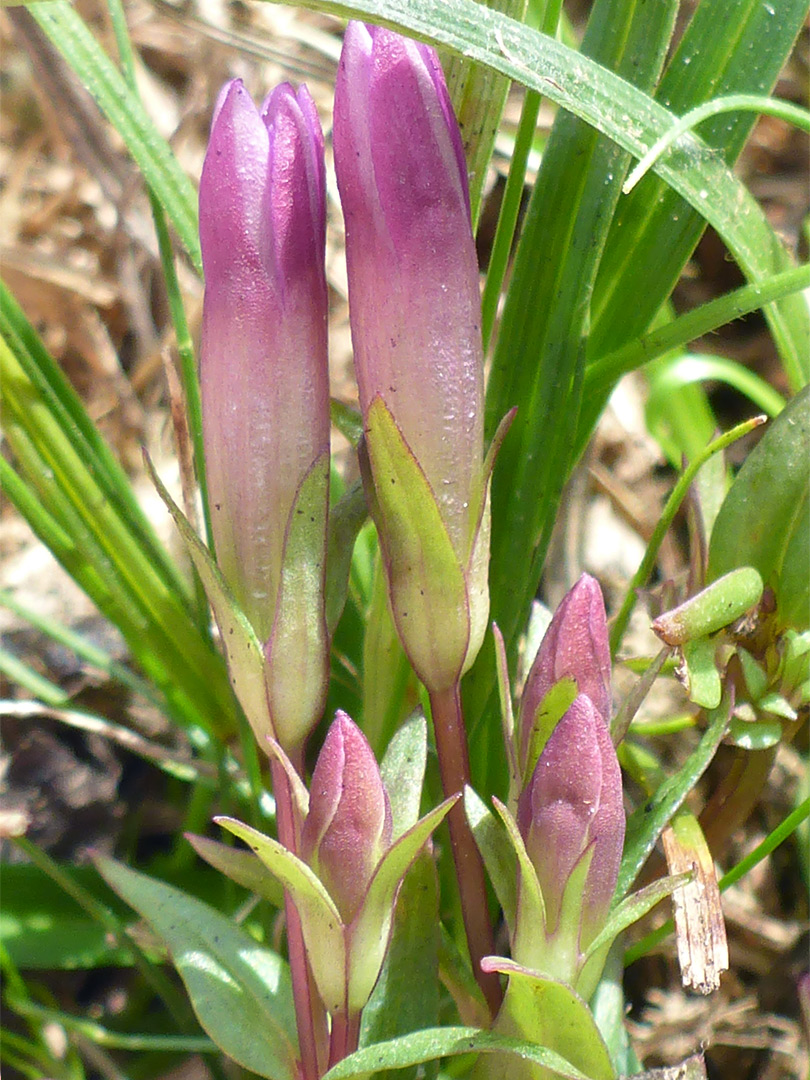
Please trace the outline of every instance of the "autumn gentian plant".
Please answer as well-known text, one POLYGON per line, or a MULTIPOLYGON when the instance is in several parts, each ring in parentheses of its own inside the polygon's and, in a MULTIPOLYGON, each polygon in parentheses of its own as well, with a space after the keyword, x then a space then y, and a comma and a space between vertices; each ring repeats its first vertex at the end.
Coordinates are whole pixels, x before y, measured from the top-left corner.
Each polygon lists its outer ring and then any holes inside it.
MULTIPOLYGON (((133 963, 168 1007, 160 1035, 126 1032, 124 1051, 151 1045, 156 1054, 222 1051, 240 1067, 270 1080, 438 1075, 440 1059, 456 1058, 446 1073, 483 1080, 618 1080, 640 1070, 624 1027, 623 964, 652 945, 633 925, 673 893, 679 958, 689 985, 711 991, 728 962, 714 848, 749 812, 780 746, 800 729, 810 700, 807 562, 810 407, 794 345, 806 346, 806 314, 785 305, 787 288, 802 283, 727 165, 738 151, 738 120, 718 122, 708 148, 684 130, 632 193, 620 194, 627 167, 692 104, 688 87, 739 89, 751 45, 763 44, 754 90, 776 78, 802 17, 791 0, 774 0, 781 17, 734 11, 740 50, 703 49, 704 38, 727 20, 733 0, 703 0, 668 64, 677 4, 597 0, 579 53, 555 40, 560 4, 548 3, 541 34, 519 24, 526 3, 379 4, 384 20, 446 45, 454 60, 387 28, 349 22, 338 62, 331 133, 336 184, 329 183, 320 114, 306 87, 278 86, 257 106, 242 80, 228 81, 214 106, 199 190, 199 245, 193 211, 175 205, 188 181, 141 114, 118 0, 109 1, 123 71, 103 65, 89 81, 119 119, 151 186, 167 281, 178 284, 159 197, 205 282, 197 374, 185 373, 190 432, 209 523, 205 544, 151 469, 194 566, 190 586, 151 534, 33 328, 0 289, 0 357, 10 445, 37 499, 11 469, 10 494, 105 613, 117 617, 159 703, 186 728, 182 745, 114 736, 193 788, 179 844, 144 875, 106 857, 96 861, 104 880, 147 920, 155 934, 125 935, 117 909, 71 883, 71 897, 104 925, 92 963, 133 963), (700 235, 705 214, 757 285, 734 300, 735 314, 767 300, 795 393, 730 486, 715 454, 758 422, 686 446, 687 462, 625 599, 607 613, 600 583, 584 573, 550 612, 535 603, 554 517, 566 480, 619 373, 679 346, 678 319, 647 334, 700 235), (469 161, 489 161, 509 77, 529 87, 484 292, 486 363, 476 236, 483 176, 468 184, 469 161), (357 405, 329 401, 326 238, 328 196, 342 208, 357 405), (681 682, 679 743, 661 746, 636 714, 658 676, 681 682), (658 548, 693 482, 690 564, 676 581, 651 582, 658 548), (512 245, 542 90, 562 106, 548 138, 518 244, 512 245), (627 659, 622 639, 639 596, 649 605, 658 654, 627 659), (732 767, 699 809, 699 783, 722 742, 732 767), (204 1035, 163 969, 167 955, 182 979, 204 1035), (626 658, 635 678, 628 691, 613 673, 626 658), (377 724, 374 688, 385 687, 386 717, 377 724), (330 421, 347 439, 332 459, 330 421)), ((30 14, 70 55, 99 59, 70 4, 30 4, 30 14)), ((1 949, 10 1001, 31 1029, 74 1022, 22 993, 12 945, 1 949)), ((58 1068, 40 1051, 24 1074, 82 1077, 71 1057, 58 1068)), ((193 361, 178 285, 171 295, 181 353, 193 361)), ((50 711, 88 728, 86 713, 53 696, 50 711)), ((118 1076, 105 1048, 92 1067, 118 1076)), ((77 1019, 81 1040, 97 1036, 98 1024, 77 1019)), ((127 672, 129 690, 142 694, 145 680, 127 672)), ((13 1030, 12 1057, 27 1045, 13 1030)))

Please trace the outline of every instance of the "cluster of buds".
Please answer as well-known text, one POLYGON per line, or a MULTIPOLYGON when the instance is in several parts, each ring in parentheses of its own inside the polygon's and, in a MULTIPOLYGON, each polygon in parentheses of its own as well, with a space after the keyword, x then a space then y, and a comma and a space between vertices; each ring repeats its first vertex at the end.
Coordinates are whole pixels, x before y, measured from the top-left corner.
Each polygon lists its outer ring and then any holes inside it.
POLYGON ((609 730, 611 704, 610 659, 604 602, 597 581, 585 574, 561 602, 549 626, 531 668, 523 691, 516 733, 516 822, 521 848, 518 914, 512 945, 513 961, 524 968, 566 983, 587 999, 595 988, 607 950, 592 958, 588 950, 605 926, 613 902, 624 841, 625 822, 620 768, 609 730))
MULTIPOLYGON (((260 744, 271 753, 281 843, 227 818, 220 823, 245 840, 284 887, 308 956, 289 950, 299 1008, 309 970, 334 1026, 354 1025, 377 980, 391 931, 397 891, 407 868, 461 793, 456 792, 424 819, 392 832, 391 808, 371 747, 349 717, 339 711, 317 759, 309 794, 303 784, 305 742, 321 715, 327 687, 332 596, 328 597, 329 417, 323 137, 313 102, 304 88, 278 87, 258 110, 238 79, 225 86, 215 109, 200 191, 200 227, 205 286, 200 372, 209 505, 217 567, 190 544, 220 626, 234 685, 260 744)), ((378 529, 396 627, 415 669, 432 693, 455 686, 480 649, 488 615, 489 472, 483 453, 483 369, 478 272, 461 140, 436 53, 388 31, 351 23, 347 29, 336 88, 334 128, 336 171, 344 210, 353 343, 364 433, 360 454, 367 502, 378 529)))
POLYGON ((292 896, 301 919, 308 955, 320 996, 333 1018, 356 1019, 368 999, 379 975, 391 932, 394 908, 399 887, 408 867, 455 802, 451 798, 393 838, 391 806, 374 754, 362 732, 346 714, 339 711, 327 734, 315 766, 309 794, 302 788, 298 789, 302 842, 299 856, 251 828, 226 817, 217 821, 245 841, 292 896))

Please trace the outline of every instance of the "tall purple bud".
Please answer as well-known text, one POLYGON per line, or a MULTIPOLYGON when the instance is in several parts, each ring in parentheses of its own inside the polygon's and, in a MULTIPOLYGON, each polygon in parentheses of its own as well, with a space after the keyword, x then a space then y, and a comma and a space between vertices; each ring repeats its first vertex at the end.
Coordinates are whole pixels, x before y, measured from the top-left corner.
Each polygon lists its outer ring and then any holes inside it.
POLYGON ((462 143, 435 50, 384 29, 353 22, 347 27, 336 85, 334 127, 335 162, 345 221, 354 360, 365 427, 370 474, 365 477, 387 567, 393 614, 401 637, 418 674, 432 691, 451 685, 476 657, 485 629, 488 610, 487 575, 489 523, 483 456, 483 370, 478 269, 471 227, 466 171, 462 143), (398 499, 411 506, 409 516, 398 499))
POLYGON ((605 723, 609 723, 611 712, 611 664, 605 608, 600 586, 593 577, 584 573, 562 600, 549 624, 527 678, 521 701, 518 728, 520 769, 524 776, 531 772, 534 763, 531 745, 536 742, 543 720, 537 720, 540 708, 549 691, 562 679, 575 680, 577 692, 587 696, 605 723))
POLYGON ((625 833, 621 773, 606 721, 586 695, 580 693, 554 729, 538 761, 530 781, 519 798, 517 821, 542 891, 546 909, 546 937, 552 937, 559 932, 575 938, 580 949, 585 949, 604 924, 615 892, 625 833), (589 864, 577 896, 566 895, 566 911, 562 902, 573 873, 588 858, 589 864), (560 920, 577 925, 559 926, 560 920))
POLYGON ((302 831, 302 856, 316 872, 332 897, 345 924, 351 923, 365 895, 372 876, 380 860, 392 842, 392 819, 390 805, 373 752, 363 733, 344 712, 338 711, 320 752, 312 778, 309 810, 302 831))
POLYGON ((306 89, 277 86, 258 111, 240 80, 226 84, 216 105, 200 188, 200 232, 205 281, 200 373, 210 510, 218 563, 239 604, 267 650, 269 703, 275 734, 287 749, 298 748, 320 714, 326 683, 328 655, 324 611, 324 572, 328 494, 329 408, 327 353, 327 292, 324 267, 325 231, 325 181, 322 132, 314 105, 306 89))

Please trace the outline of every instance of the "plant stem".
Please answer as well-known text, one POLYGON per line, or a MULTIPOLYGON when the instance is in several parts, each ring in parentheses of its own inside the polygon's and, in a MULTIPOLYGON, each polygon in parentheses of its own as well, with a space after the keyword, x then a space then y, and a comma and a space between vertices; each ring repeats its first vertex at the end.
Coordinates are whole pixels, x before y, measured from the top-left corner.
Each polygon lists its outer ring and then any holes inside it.
MULTIPOLYGON (((466 819, 462 800, 451 809, 447 819, 460 895, 463 920, 474 974, 494 1017, 501 1003, 502 995, 499 978, 496 973, 483 973, 480 964, 482 957, 494 954, 494 938, 488 910, 485 877, 483 861, 466 819)), ((445 690, 429 693, 442 785, 446 798, 462 791, 470 782, 469 758, 458 683, 445 690)))
POLYGON ((328 1064, 330 1068, 357 1049, 359 1037, 361 1015, 359 1012, 351 1015, 346 1013, 335 1014, 332 1019, 332 1025, 329 1060, 328 1064))
MULTIPOLYGON (((307 956, 300 919, 290 894, 285 891, 285 908, 289 958, 303 1075, 303 1080, 317 1080, 323 1074, 318 1062, 325 1060, 327 1035, 325 1015, 313 979, 307 956)), ((299 849, 298 830, 294 813, 289 780, 282 766, 275 760, 270 763, 276 805, 277 823, 279 842, 296 855, 299 849)))

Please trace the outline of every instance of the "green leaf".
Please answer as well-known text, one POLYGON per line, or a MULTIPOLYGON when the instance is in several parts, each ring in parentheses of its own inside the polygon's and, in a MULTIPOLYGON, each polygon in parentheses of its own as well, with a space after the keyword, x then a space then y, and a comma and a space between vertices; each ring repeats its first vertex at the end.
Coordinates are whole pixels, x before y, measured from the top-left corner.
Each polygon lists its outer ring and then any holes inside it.
POLYGON ((279 887, 278 882, 254 853, 244 851, 208 838, 187 833, 186 838, 200 857, 220 872, 244 888, 262 897, 277 909, 282 909, 284 902, 283 890, 279 887))
POLYGON ((72 5, 62 0, 44 0, 27 8, 74 71, 123 139, 149 185, 171 220, 198 273, 203 273, 197 227, 196 192, 170 148, 144 110, 136 94, 131 91, 123 77, 106 54, 72 5))
POLYGON ((741 566, 712 582, 677 607, 664 613, 653 621, 653 630, 667 645, 681 645, 712 634, 736 621, 758 604, 763 593, 763 581, 757 570, 749 566, 741 566))
POLYGON ((386 1069, 398 1069, 421 1064, 442 1058, 475 1053, 504 1053, 545 1066, 553 1075, 574 1080, 590 1080, 583 1073, 551 1050, 524 1041, 469 1027, 442 1027, 428 1029, 365 1048, 349 1056, 328 1071, 322 1080, 364 1080, 386 1069))
POLYGON ((731 743, 736 746, 748 751, 757 751, 766 750, 778 744, 781 740, 783 732, 782 725, 778 720, 763 720, 747 721, 739 717, 733 717, 729 726, 728 737, 731 743))
MULTIPOLYGON (((437 874, 432 854, 426 850, 419 854, 405 877, 397 900, 391 938, 379 978, 369 1001, 362 1013, 360 1045, 366 1046, 437 1025, 438 1020, 439 998, 438 969, 439 915, 437 874)), ((417 1075, 415 1066, 407 1072, 382 1075, 389 1080, 406 1080, 417 1075)))
POLYGON ((347 946, 339 913, 330 895, 310 867, 275 840, 232 818, 217 816, 215 822, 244 841, 290 893, 301 920, 305 940, 308 944, 310 961, 319 992, 330 1012, 345 1011, 347 971, 347 946))
POLYGON ((359 481, 346 491, 340 499, 329 509, 329 524, 326 583, 326 619, 330 633, 334 632, 344 608, 348 589, 355 543, 360 530, 368 519, 368 510, 362 485, 359 481))
POLYGON ((690 700, 702 708, 709 709, 716 709, 720 702, 722 691, 721 677, 717 667, 716 652, 716 642, 710 638, 700 638, 686 642, 683 646, 682 652, 686 676, 687 693, 690 700))
POLYGON ((517 902, 517 884, 518 864, 515 850, 504 834, 503 829, 485 804, 471 787, 467 786, 464 791, 464 804, 466 816, 508 926, 511 938, 514 934, 517 902))
POLYGON ((469 643, 470 623, 464 573, 443 522, 434 493, 383 400, 378 395, 368 409, 366 443, 373 481, 374 514, 386 563, 393 616, 401 640, 417 674, 433 691, 453 684, 461 672, 469 643))
POLYGON ((639 891, 625 898, 611 913, 604 927, 587 949, 585 955, 585 963, 606 946, 613 943, 614 939, 627 928, 645 915, 663 899, 693 879, 691 874, 679 874, 658 879, 639 891))
POLYGON ((298 1076, 295 1026, 291 984, 287 966, 278 955, 262 947, 229 920, 205 904, 173 888, 108 859, 98 859, 97 867, 108 884, 144 917, 168 947, 172 960, 186 987, 201 1026, 223 1051, 244 1067, 270 1080, 294 1080, 298 1076))
POLYGON ((515 853, 519 872, 519 884, 515 906, 515 931, 512 941, 512 951, 516 954, 521 954, 530 950, 537 941, 545 934, 546 920, 545 903, 535 869, 529 856, 515 820, 508 810, 497 798, 493 797, 493 803, 506 828, 510 844, 515 853))
POLYGON ((738 474, 719 512, 710 542, 707 580, 712 581, 736 567, 747 565, 757 569, 766 585, 776 590, 778 623, 801 630, 807 628, 810 608, 810 577, 807 573, 810 538, 810 386, 789 402, 783 411, 769 426, 756 448, 750 453, 738 474))
POLYGON ((446 800, 400 837, 382 857, 369 884, 367 893, 351 927, 351 952, 348 976, 347 997, 349 1012, 356 1011, 364 1006, 374 986, 383 961, 388 941, 396 892, 400 882, 417 854, 456 802, 455 797, 446 800))
POLYGON ((660 785, 654 795, 628 817, 624 851, 617 882, 616 899, 620 900, 629 890, 664 828, 707 768, 725 732, 730 717, 731 701, 727 695, 717 708, 708 715, 708 727, 698 745, 678 772, 660 785))
POLYGON ((396 840, 415 824, 418 819, 427 758, 427 725, 424 715, 420 712, 407 721, 392 738, 380 767, 381 776, 390 800, 392 819, 392 840, 396 840))
MULTIPOLYGON (((568 985, 536 974, 521 967, 513 961, 492 957, 487 968, 509 975, 509 985, 495 1027, 496 1032, 527 1040, 553 1050, 593 1080, 614 1080, 616 1075, 604 1042, 586 1002, 568 985)), ((549 1074, 532 1066, 519 1065, 506 1058, 501 1071, 488 1069, 485 1074, 495 1080, 544 1077, 549 1074)))

